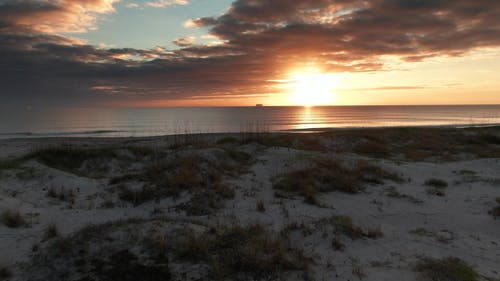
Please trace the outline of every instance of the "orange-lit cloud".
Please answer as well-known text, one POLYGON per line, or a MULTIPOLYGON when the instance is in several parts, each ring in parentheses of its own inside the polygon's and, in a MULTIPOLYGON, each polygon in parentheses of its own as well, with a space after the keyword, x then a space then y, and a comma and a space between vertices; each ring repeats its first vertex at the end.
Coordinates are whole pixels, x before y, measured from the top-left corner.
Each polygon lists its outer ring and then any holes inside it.
POLYGON ((163 8, 174 5, 186 5, 188 4, 188 0, 157 0, 155 1, 147 2, 146 5, 152 7, 159 8, 163 8))
POLYGON ((3 24, 1 31, 16 31, 21 29, 47 33, 58 33, 62 32, 75 33, 88 31, 97 27, 97 16, 111 13, 115 11, 113 4, 120 0, 63 0, 59 1, 43 0, 33 0, 29 1, 8 1, 0 5, 0 18, 3 24))
MULTIPOLYGON (((149 101, 220 99, 221 93, 240 98, 279 94, 277 83, 291 67, 314 63, 324 72, 377 73, 393 70, 400 63, 415 63, 441 57, 463 57, 475 50, 500 47, 500 1, 494 0, 317 0, 237 0, 222 16, 193 19, 183 24, 187 27, 207 28, 210 36, 217 39, 217 44, 197 44, 191 36, 175 40, 180 49, 153 48, 149 50, 126 48, 96 48, 63 36, 60 32, 82 32, 96 27, 97 15, 112 13, 115 0, 69 1, 41 1, 12 1, 0 5, 0 63, 4 66, 0 72, 6 95, 13 97, 20 93, 30 98, 74 102, 96 101, 120 103, 145 104, 149 101)), ((376 86, 370 90, 421 90, 421 86, 376 86)), ((157 5, 184 4, 188 1, 156 1, 157 5)))

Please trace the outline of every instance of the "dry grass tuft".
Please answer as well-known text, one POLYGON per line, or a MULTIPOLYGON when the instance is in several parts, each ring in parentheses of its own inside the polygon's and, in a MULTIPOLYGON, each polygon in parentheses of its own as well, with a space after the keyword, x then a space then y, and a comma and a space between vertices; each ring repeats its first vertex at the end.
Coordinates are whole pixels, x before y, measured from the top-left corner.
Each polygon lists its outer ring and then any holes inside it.
POLYGON ((23 218, 21 214, 17 211, 5 210, 7 211, 3 211, 0 215, 0 223, 1 223, 10 228, 17 228, 25 225, 26 223, 25 219, 23 218))
POLYGON ((425 185, 437 188, 443 188, 448 187, 448 183, 445 181, 441 179, 431 178, 433 179, 428 179, 425 183, 425 185))
POLYGON ((43 238, 43 240, 49 240, 54 238, 59 237, 59 232, 56 225, 52 223, 52 224, 47 225, 47 226, 44 231, 43 238))
POLYGON ((480 280, 480 275, 470 266, 466 263, 460 259, 455 257, 449 257, 440 259, 425 258, 418 262, 415 268, 415 270, 421 273, 423 277, 429 280, 436 281, 476 281, 480 280))
POLYGON ((336 237, 332 239, 332 248, 336 251, 344 251, 345 247, 345 244, 337 237, 336 237))
POLYGON ((494 219, 500 218, 500 206, 497 206, 493 208, 488 212, 492 217, 493 215, 494 219))
POLYGON ((251 156, 247 153, 235 150, 226 149, 213 151, 208 155, 192 152, 174 154, 154 161, 135 174, 129 174, 113 179, 109 182, 117 188, 120 199, 131 202, 135 205, 154 200, 170 197, 178 197, 185 193, 191 194, 191 200, 177 207, 192 215, 205 215, 223 206, 224 201, 234 197, 235 193, 233 188, 224 183, 224 179, 243 172, 251 160, 251 156), (136 187, 130 187, 127 183, 136 183, 136 187))
POLYGON ((415 204, 419 204, 423 203, 423 201, 411 195, 401 193, 394 187, 390 187, 385 189, 385 195, 389 197, 394 198, 403 199, 415 204))
POLYGON ((228 228, 215 229, 197 235, 188 229, 178 235, 179 242, 175 244, 174 250, 179 258, 196 262, 205 261, 209 266, 212 277, 218 280, 236 280, 238 275, 245 274, 257 279, 277 275, 280 271, 293 270, 305 271, 307 267, 307 260, 300 251, 290 251, 281 237, 275 237, 271 234, 266 232, 262 226, 258 225, 252 225, 247 227, 235 226, 228 228))
POLYGON ((0 265, 0 280, 5 280, 9 279, 12 275, 12 273, 9 268, 8 268, 4 266, 0 265))
POLYGON ((256 207, 257 211, 261 212, 265 212, 266 210, 264 203, 262 200, 259 200, 256 205, 256 207))
POLYGON ((76 196, 76 194, 74 190, 70 188, 66 188, 62 186, 59 188, 51 187, 47 192, 47 196, 51 198, 55 198, 61 201, 72 203, 74 203, 76 196))
POLYGON ((376 239, 383 237, 383 233, 380 227, 368 228, 363 228, 354 224, 351 217, 347 216, 337 216, 334 221, 335 229, 338 234, 342 233, 353 239, 365 238, 376 239))
POLYGON ((492 157, 500 157, 500 148, 498 144, 500 137, 500 127, 479 128, 380 128, 356 130, 357 129, 332 132, 328 135, 344 145, 338 145, 332 149, 339 152, 352 151, 365 156, 380 158, 403 158, 409 161, 455 161, 461 159, 467 155, 479 158, 492 157))
POLYGON ((51 147, 36 150, 25 156, 24 159, 35 159, 45 165, 57 169, 81 176, 100 177, 109 170, 109 162, 114 159, 126 162, 134 161, 157 153, 152 147, 117 146, 93 148, 87 148, 67 146, 68 147, 51 147), (122 153, 126 151, 129 153, 122 153))
POLYGON ((384 180, 390 180, 400 182, 403 180, 397 174, 389 172, 366 161, 359 161, 352 167, 342 164, 341 162, 330 159, 325 159, 321 158, 315 160, 312 167, 293 171, 284 174, 278 177, 274 182, 273 187, 279 190, 298 193, 305 198, 305 202, 312 204, 317 204, 316 195, 319 192, 339 191, 353 194, 358 193, 363 190, 365 184, 382 184, 384 180))

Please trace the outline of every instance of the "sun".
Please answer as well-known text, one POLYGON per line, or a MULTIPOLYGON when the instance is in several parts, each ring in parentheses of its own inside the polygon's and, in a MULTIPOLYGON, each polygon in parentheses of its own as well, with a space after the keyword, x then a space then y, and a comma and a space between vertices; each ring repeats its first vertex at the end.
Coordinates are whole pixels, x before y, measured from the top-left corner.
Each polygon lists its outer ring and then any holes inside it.
POLYGON ((314 68, 310 69, 304 69, 291 73, 286 87, 290 94, 290 104, 306 106, 325 105, 331 105, 336 103, 336 95, 335 90, 338 85, 338 78, 335 74, 329 73, 323 73, 317 69, 314 68))

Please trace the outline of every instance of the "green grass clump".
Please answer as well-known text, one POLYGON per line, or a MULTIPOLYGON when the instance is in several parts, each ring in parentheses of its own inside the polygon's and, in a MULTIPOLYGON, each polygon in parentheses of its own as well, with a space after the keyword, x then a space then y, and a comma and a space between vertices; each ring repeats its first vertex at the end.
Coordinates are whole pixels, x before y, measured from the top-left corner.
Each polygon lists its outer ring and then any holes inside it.
POLYGON ((1 223, 10 228, 17 228, 22 226, 26 224, 25 220, 19 212, 17 211, 5 210, 7 211, 3 211, 0 215, 0 223, 1 223))
POLYGON ((462 260, 458 258, 454 257, 448 257, 440 259, 425 258, 418 262, 415 268, 416 271, 421 273, 427 280, 436 281, 476 281, 480 280, 480 275, 470 266, 462 260))
POLYGON ((262 226, 258 225, 252 225, 247 227, 235 226, 227 228, 215 229, 198 235, 188 230, 178 235, 179 240, 174 249, 174 251, 179 258, 195 262, 206 262, 209 266, 212 277, 219 280, 232 280, 240 274, 245 274, 257 279, 267 276, 272 276, 284 270, 305 270, 307 266, 307 260, 300 251, 290 251, 281 237, 275 237, 271 234, 266 232, 262 226))

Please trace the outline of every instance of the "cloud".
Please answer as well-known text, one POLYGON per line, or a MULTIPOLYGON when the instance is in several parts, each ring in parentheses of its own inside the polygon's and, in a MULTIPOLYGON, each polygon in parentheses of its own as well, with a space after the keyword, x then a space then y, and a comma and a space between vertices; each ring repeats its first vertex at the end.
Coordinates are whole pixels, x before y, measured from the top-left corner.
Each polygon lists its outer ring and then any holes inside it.
POLYGON ((191 36, 187 37, 179 38, 173 41, 175 45, 182 47, 186 47, 194 45, 196 39, 194 36, 191 36))
POLYGON ((140 7, 137 3, 128 3, 124 6, 131 9, 136 9, 140 7))
MULTIPOLYGON (((204 97, 236 96, 272 94, 278 91, 275 83, 296 67, 313 64, 325 71, 338 72, 360 72, 381 71, 392 68, 384 58, 415 62, 440 56, 462 56, 476 49, 500 46, 500 1, 494 0, 300 0, 236 0, 224 14, 217 17, 204 17, 187 21, 184 26, 205 28, 219 44, 197 43, 189 37, 177 39, 178 50, 168 50, 159 46, 149 50, 125 48, 97 48, 55 33, 79 30, 83 31, 93 28, 98 15, 112 13, 114 0, 66 1, 61 2, 41 1, 8 2, 0 5, 0 81, 3 86, 1 100, 29 99, 44 103, 86 103, 137 102, 147 100, 189 99, 204 97), (84 25, 76 25, 79 18, 84 25)), ((175 1, 181 5, 187 1, 175 1)), ((162 1, 164 5, 173 1, 162 1)))
POLYGON ((156 0, 158 1, 147 2, 146 5, 151 7, 160 8, 165 8, 169 6, 176 5, 186 5, 189 3, 188 0, 156 0))
POLYGON ((0 18, 2 22, 1 29, 2 32, 13 32, 30 30, 30 31, 46 33, 62 33, 60 32, 74 33, 85 32, 96 28, 97 16, 114 12, 113 4, 120 0, 62 0, 58 1, 48 0, 26 0, 24 1, 4 1, 0 2, 0 18))

